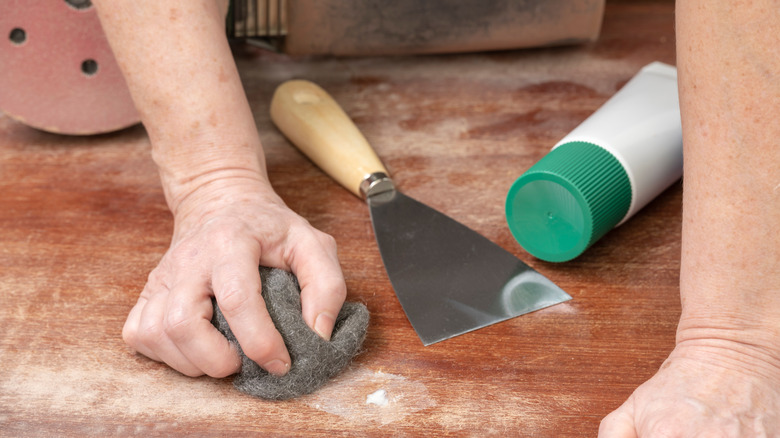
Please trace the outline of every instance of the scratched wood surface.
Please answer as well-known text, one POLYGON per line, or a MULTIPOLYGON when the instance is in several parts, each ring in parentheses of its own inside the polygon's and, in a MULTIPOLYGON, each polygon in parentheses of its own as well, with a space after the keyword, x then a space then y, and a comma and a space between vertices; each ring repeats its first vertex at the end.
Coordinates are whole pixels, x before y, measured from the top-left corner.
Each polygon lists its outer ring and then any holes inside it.
POLYGON ((315 394, 291 401, 267 403, 234 391, 230 379, 188 378, 131 352, 120 339, 122 324, 150 272, 166 249, 172 225, 150 157, 149 142, 142 127, 96 137, 63 137, 39 132, 0 116, 0 436, 247 436, 251 435, 484 436, 594 436, 601 418, 622 403, 634 388, 652 375, 672 347, 679 310, 678 277, 680 242, 681 187, 677 183, 630 221, 609 234, 575 262, 554 265, 534 259, 515 243, 504 223, 503 201, 510 184, 561 138, 598 107, 644 65, 655 60, 674 64, 673 1, 621 1, 608 3, 600 41, 585 46, 467 55, 339 59, 286 57, 243 48, 236 55, 264 143, 273 184, 291 208, 337 239, 351 299, 364 302, 373 315, 364 351, 346 372, 315 394), (408 323, 384 273, 364 204, 324 175, 286 142, 268 119, 271 90, 282 81, 294 77, 311 79, 330 91, 360 127, 405 192, 459 220, 520 257, 571 294, 573 301, 517 318, 424 348, 408 323), (366 404, 366 396, 384 388, 388 405, 366 404))

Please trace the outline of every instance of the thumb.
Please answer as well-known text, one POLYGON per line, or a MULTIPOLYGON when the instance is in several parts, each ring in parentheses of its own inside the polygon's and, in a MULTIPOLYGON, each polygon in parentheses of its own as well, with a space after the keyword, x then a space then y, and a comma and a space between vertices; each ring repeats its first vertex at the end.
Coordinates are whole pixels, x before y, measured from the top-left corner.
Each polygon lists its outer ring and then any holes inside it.
POLYGON ((637 434, 634 419, 632 397, 619 408, 608 415, 601 421, 599 429, 598 438, 637 438, 637 434))

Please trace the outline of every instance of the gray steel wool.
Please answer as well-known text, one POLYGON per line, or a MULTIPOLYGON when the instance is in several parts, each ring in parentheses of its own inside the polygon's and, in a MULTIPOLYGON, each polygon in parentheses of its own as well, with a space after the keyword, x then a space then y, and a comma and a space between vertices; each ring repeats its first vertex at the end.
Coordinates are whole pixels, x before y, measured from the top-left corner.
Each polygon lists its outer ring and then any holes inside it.
POLYGON ((242 368, 234 380, 234 386, 244 393, 265 399, 282 400, 296 397, 313 392, 322 386, 350 363, 353 357, 359 353, 367 331, 369 316, 367 308, 362 303, 346 302, 337 317, 331 341, 325 341, 306 325, 302 317, 299 286, 295 276, 287 271, 261 267, 262 292, 269 314, 284 340, 292 360, 289 373, 282 377, 276 377, 267 372, 244 354, 215 300, 212 324, 231 342, 237 345, 242 359, 242 368))

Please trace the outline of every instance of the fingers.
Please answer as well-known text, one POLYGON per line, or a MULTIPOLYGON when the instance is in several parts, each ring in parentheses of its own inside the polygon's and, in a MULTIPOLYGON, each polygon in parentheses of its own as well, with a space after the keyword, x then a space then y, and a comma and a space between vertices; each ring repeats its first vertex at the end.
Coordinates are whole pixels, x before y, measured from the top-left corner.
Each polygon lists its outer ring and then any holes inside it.
POLYGON ((129 315, 123 331, 124 340, 138 352, 154 360, 164 362, 185 375, 194 376, 205 374, 214 377, 223 377, 239 371, 241 364, 237 349, 211 324, 212 308, 210 294, 212 290, 230 327, 246 355, 272 374, 285 375, 291 364, 290 356, 266 309, 262 297, 258 266, 259 250, 254 239, 221 236, 214 238, 206 253, 216 255, 204 261, 198 262, 182 255, 184 250, 171 251, 152 274, 141 296, 129 315))
POLYGON ((167 330, 166 317, 167 303, 167 295, 158 293, 151 295, 141 314, 141 323, 139 327, 141 335, 142 347, 149 350, 167 364, 183 374, 194 377, 205 373, 195 365, 182 353, 171 339, 167 330))
POLYGON ((291 257, 290 264, 298 279, 301 290, 302 311, 304 320, 309 326, 324 339, 329 340, 331 336, 337 316, 344 302, 346 295, 346 286, 343 274, 338 260, 335 240, 331 236, 312 229, 300 236, 291 257))
POLYGON ((130 346, 151 359, 164 362, 186 375, 195 376, 205 374, 215 377, 223 377, 240 370, 240 361, 236 347, 228 342, 211 323, 213 294, 244 353, 263 368, 275 375, 284 375, 290 370, 291 360, 283 340, 270 317, 261 294, 261 280, 257 265, 290 269, 298 278, 301 288, 301 301, 303 317, 307 324, 324 339, 329 339, 346 295, 345 281, 338 261, 335 239, 312 228, 306 221, 283 208, 273 214, 257 214, 252 221, 231 218, 209 221, 204 226, 173 246, 150 276, 148 283, 129 315, 122 336, 130 346), (260 217, 273 219, 267 222, 252 222, 260 217))
POLYGON ((170 344, 168 348, 164 348, 160 353, 164 361, 185 374, 191 375, 181 370, 192 367, 200 373, 214 377, 224 377, 239 371, 241 364, 237 349, 210 323, 213 311, 211 299, 203 281, 193 276, 183 276, 168 296, 166 310, 163 315, 164 329, 170 344), (172 365, 177 360, 182 361, 183 365, 172 365))
POLYGON ((142 294, 138 301, 131 310, 126 320, 122 333, 123 339, 125 343, 133 348, 138 352, 148 357, 153 360, 160 362, 163 361, 152 350, 148 348, 140 341, 139 336, 141 332, 140 327, 141 316, 144 308, 147 305, 148 301, 142 294))
POLYGON ((170 340, 165 332, 164 325, 165 299, 167 294, 161 293, 148 283, 144 289, 138 301, 129 314, 123 330, 123 337, 126 343, 140 353, 154 360, 164 362, 181 373, 191 376, 197 376, 203 374, 185 357, 181 353, 170 340))
POLYGON ((218 303, 232 331, 246 355, 270 373, 280 376, 286 374, 291 365, 291 360, 282 338, 270 317, 261 294, 261 282, 258 268, 259 250, 246 241, 236 241, 231 244, 231 248, 222 259, 217 261, 212 276, 212 285, 218 303))
POLYGON ((151 275, 138 301, 129 314, 123 330, 123 337, 126 343, 137 351, 153 360, 163 362, 185 375, 198 376, 205 374, 214 377, 224 377, 239 371, 241 364, 237 350, 213 326, 210 322, 212 310, 207 284, 202 280, 202 276, 195 275, 189 270, 183 268, 175 281, 167 281, 168 277, 175 275, 165 269, 168 265, 165 259, 151 275), (175 285, 169 288, 169 284, 175 285))
POLYGON ((633 401, 629 399, 618 409, 611 413, 602 420, 599 429, 598 438, 637 438, 637 433, 635 428, 633 415, 628 411, 629 405, 633 401))

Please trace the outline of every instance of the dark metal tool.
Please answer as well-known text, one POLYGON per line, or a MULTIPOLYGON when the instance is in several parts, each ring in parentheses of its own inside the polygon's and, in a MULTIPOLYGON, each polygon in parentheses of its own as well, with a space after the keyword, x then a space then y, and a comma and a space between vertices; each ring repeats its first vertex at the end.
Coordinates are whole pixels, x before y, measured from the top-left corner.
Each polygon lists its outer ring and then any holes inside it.
POLYGON ((474 231, 443 214, 401 193, 389 177, 387 171, 365 138, 340 107, 322 88, 308 81, 294 80, 280 85, 271 101, 271 117, 275 124, 296 146, 329 175, 368 203, 375 235, 385 267, 396 294, 410 322, 424 344, 428 345, 498 322, 571 299, 563 290, 505 250, 474 231))

